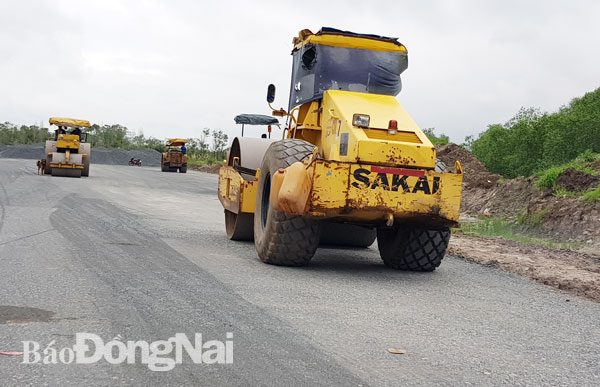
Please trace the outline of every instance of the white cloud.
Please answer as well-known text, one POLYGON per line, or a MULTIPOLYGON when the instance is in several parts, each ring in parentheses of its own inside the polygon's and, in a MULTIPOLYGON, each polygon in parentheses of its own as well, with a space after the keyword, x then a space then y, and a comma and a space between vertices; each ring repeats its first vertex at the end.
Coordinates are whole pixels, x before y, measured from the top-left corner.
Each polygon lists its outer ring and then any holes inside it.
POLYGON ((198 136, 203 127, 223 129, 234 135, 240 132, 232 120, 237 113, 269 113, 264 100, 267 83, 278 85, 277 106, 286 106, 291 68, 291 40, 301 28, 317 29, 325 26, 398 37, 409 48, 409 68, 403 75, 404 89, 398 98, 421 127, 435 127, 460 142, 465 135, 482 132, 488 124, 507 121, 522 106, 536 106, 544 110, 554 110, 572 98, 597 88, 600 57, 594 48, 600 46, 600 28, 594 19, 600 9, 595 1, 560 2, 556 1, 514 1, 492 2, 470 1, 360 1, 261 2, 135 1, 59 1, 4 2, 0 7, 0 119, 25 124, 38 122, 56 114, 85 118, 98 123, 119 123, 159 138, 170 136, 198 136))

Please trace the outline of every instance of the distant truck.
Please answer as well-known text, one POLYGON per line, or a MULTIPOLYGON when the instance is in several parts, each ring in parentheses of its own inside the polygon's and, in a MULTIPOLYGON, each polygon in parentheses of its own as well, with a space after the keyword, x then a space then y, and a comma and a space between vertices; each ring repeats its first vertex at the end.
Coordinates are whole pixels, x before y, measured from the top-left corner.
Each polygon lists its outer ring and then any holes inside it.
POLYGON ((54 117, 49 119, 49 124, 58 126, 54 133, 54 139, 46 141, 45 146, 45 155, 46 161, 45 170, 45 174, 50 174, 54 176, 65 176, 74 177, 89 176, 90 159, 91 151, 91 144, 87 142, 87 134, 82 129, 91 127, 89 121, 77 119, 60 117, 54 117))
POLYGON ((167 148, 167 151, 162 153, 161 164, 161 172, 175 172, 186 173, 188 160, 185 150, 185 145, 188 141, 184 139, 175 138, 167 140, 166 144, 167 148))

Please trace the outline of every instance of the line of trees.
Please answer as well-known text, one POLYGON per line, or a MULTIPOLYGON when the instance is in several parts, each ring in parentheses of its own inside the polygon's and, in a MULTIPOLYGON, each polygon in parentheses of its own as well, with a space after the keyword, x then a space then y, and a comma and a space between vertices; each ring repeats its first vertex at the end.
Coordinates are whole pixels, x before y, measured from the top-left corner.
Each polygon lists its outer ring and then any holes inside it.
POLYGON ((421 130, 424 132, 424 133, 435 146, 440 145, 445 145, 449 143, 449 137, 443 133, 439 135, 435 135, 435 128, 426 128, 421 130))
POLYGON ((29 126, 24 125, 18 126, 8 122, 0 123, 0 145, 10 145, 27 144, 42 143, 51 138, 52 134, 45 128, 41 128, 35 125, 29 126))
MULTIPOLYGON (((94 124, 85 132, 89 133, 88 140, 93 147, 116 148, 128 150, 150 148, 163 153, 166 149, 165 140, 158 139, 153 137, 146 137, 142 134, 134 136, 128 136, 128 129, 124 126, 118 124, 110 125, 101 125, 94 124)), ((203 163, 216 163, 225 158, 228 136, 220 130, 204 128, 199 138, 188 138, 187 152, 190 159, 203 163)), ((34 125, 30 126, 23 125, 19 126, 6 122, 0 124, 0 145, 17 145, 40 144, 53 137, 53 133, 48 129, 34 125)))
POLYGON ((543 113, 537 108, 522 108, 508 123, 489 125, 487 130, 480 134, 477 139, 467 137, 464 146, 478 157, 481 162, 492 172, 511 178, 519 176, 530 176, 551 167, 567 163, 586 151, 600 153, 600 88, 574 99, 554 113, 543 113))

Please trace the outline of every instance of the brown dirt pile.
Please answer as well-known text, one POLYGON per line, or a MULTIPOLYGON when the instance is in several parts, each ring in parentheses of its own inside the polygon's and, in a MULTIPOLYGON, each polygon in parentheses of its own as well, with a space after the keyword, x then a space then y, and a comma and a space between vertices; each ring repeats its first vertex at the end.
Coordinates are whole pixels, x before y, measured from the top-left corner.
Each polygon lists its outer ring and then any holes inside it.
POLYGON ((600 177, 590 175, 581 171, 576 170, 571 168, 569 168, 564 171, 558 175, 555 181, 556 186, 564 188, 568 191, 574 192, 587 190, 591 188, 595 188, 600 181, 600 177))
POLYGON ((554 250, 539 246, 525 246, 518 243, 497 238, 481 238, 458 235, 453 235, 450 241, 449 254, 460 256, 478 263, 497 266, 502 269, 534 280, 538 282, 588 298, 600 302, 600 258, 591 256, 578 252, 563 250, 554 250))
POLYGON ((202 166, 194 165, 190 165, 189 169, 190 168, 193 170, 202 172, 214 174, 218 174, 221 166, 221 164, 217 164, 215 165, 208 165, 202 166))
MULTIPOLYGON (((438 147, 438 158, 448 165, 454 165, 455 159, 460 161, 464 171, 463 194, 461 200, 461 213, 469 215, 479 215, 486 214, 524 220, 524 224, 532 234, 562 240, 572 239, 600 246, 600 202, 592 203, 585 202, 581 197, 555 197, 552 190, 541 190, 535 187, 536 178, 520 178, 500 180, 500 176, 489 172, 481 162, 471 153, 453 144, 438 147)), ((557 183, 566 184, 568 190, 575 191, 593 188, 600 178, 581 173, 574 170, 565 170, 557 183), (585 188, 569 189, 575 187, 587 187, 585 188)), ((594 166, 600 167, 600 162, 595 162, 594 166)))
POLYGON ((437 147, 437 156, 451 171, 455 171, 455 161, 458 160, 461 164, 464 173, 463 186, 470 189, 475 188, 490 188, 495 186, 500 177, 499 175, 490 173, 482 163, 471 153, 455 144, 449 144, 437 147))

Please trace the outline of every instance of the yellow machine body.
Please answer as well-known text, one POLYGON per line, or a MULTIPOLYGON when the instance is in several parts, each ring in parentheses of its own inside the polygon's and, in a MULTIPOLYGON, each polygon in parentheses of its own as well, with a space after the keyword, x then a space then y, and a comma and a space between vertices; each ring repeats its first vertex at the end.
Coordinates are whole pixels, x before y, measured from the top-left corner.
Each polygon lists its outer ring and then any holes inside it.
POLYGON ((89 122, 90 121, 84 120, 71 118, 61 117, 52 117, 48 120, 51 125, 53 124, 58 126, 73 127, 83 127, 88 128, 91 126, 89 122))
POLYGON ((57 138, 57 148, 60 149, 67 149, 71 150, 75 149, 79 149, 80 143, 80 139, 78 135, 68 134, 59 134, 57 138))
POLYGON ((166 144, 168 148, 167 151, 162 153, 161 160, 161 171, 166 172, 174 172, 178 171, 182 173, 187 173, 188 156, 182 152, 181 147, 186 145, 185 144, 189 141, 185 139, 175 138, 166 140, 166 144))
POLYGON ((57 117, 49 118, 49 123, 58 126, 53 140, 46 141, 45 148, 45 156, 47 160, 46 166, 47 170, 46 173, 59 176, 68 176, 72 177, 89 176, 89 170, 91 150, 91 144, 86 142, 87 134, 81 132, 82 128, 90 128, 90 121, 71 118, 57 117))
POLYGON ((187 165, 188 160, 187 155, 182 154, 180 149, 172 148, 163 153, 163 163, 171 167, 180 167, 183 165, 187 165))
MULTIPOLYGON (((316 160, 308 167, 303 163, 296 163, 275 175, 271 187, 271 202, 276 209, 291 214, 309 216, 322 219, 375 224, 394 218, 417 223, 425 226, 448 227, 457 225, 459 215, 462 180, 462 170, 459 163, 456 166, 458 173, 444 173, 431 170, 382 167, 375 165, 316 160)), ((254 213, 258 176, 252 181, 244 180, 232 166, 222 166, 219 176, 219 198, 225 209, 234 213, 254 213)))
MULTIPOLYGON (((399 220, 438 228, 457 226, 462 188, 462 168, 457 161, 453 173, 436 170, 436 149, 393 95, 330 89, 323 92, 322 98, 301 104, 290 112, 291 124, 284 137, 304 140, 315 145, 316 151, 310 159, 299 162, 274 174, 271 184, 270 202, 278 210, 291 214, 342 222, 377 224, 399 220), (355 126, 354 115, 369 116, 368 125, 355 126)), ((224 163, 219 174, 219 198, 225 209, 235 214, 254 213, 259 169, 253 179, 244 179, 232 163, 224 163)), ((406 48, 399 43, 351 36, 304 34, 294 40, 295 50, 309 43, 366 50, 406 53, 406 48)), ((273 115, 281 115, 281 111, 275 111, 273 115)))

